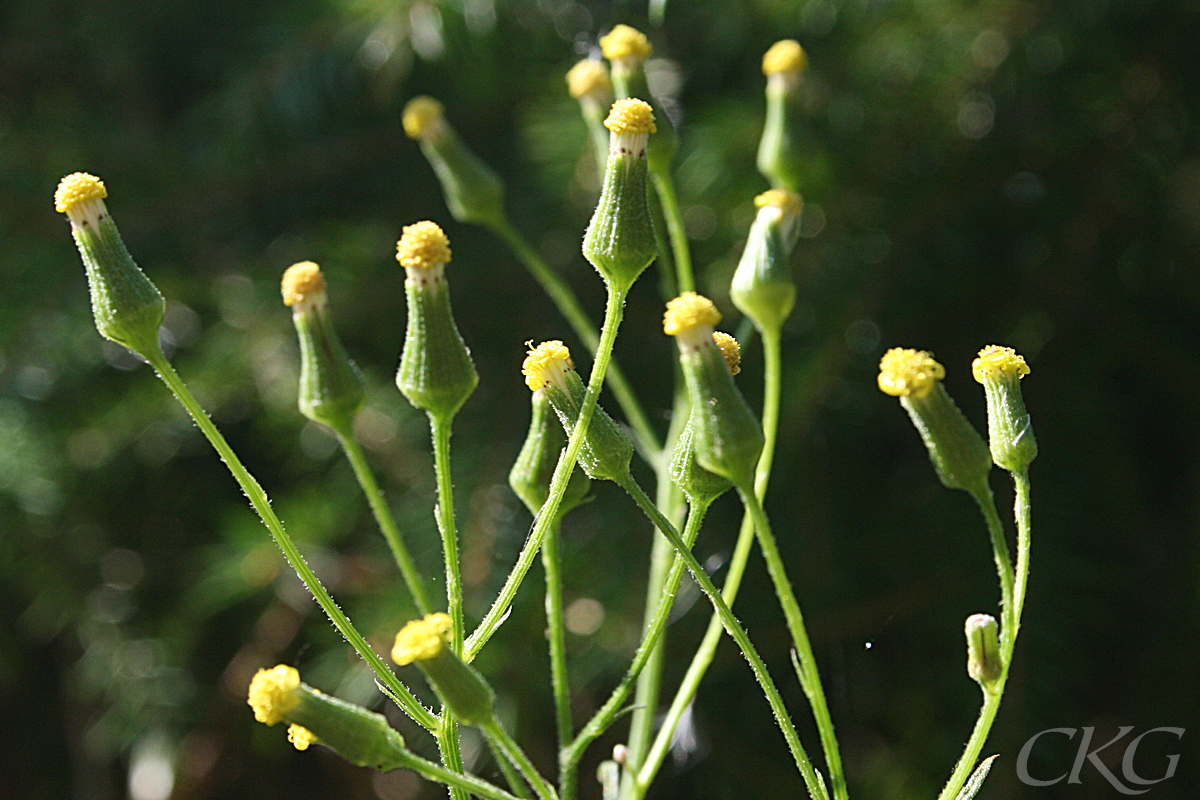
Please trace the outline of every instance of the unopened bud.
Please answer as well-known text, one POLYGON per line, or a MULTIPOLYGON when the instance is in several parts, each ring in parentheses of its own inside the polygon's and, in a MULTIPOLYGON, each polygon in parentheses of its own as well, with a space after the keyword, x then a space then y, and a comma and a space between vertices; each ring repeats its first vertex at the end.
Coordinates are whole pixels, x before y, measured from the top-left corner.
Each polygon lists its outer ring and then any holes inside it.
POLYGON ((354 417, 364 402, 365 392, 361 375, 344 351, 328 313, 325 281, 318 265, 312 262, 299 262, 286 271, 281 282, 281 291, 284 303, 291 307, 301 351, 301 371, 298 396, 299 410, 308 418, 326 425, 343 434, 348 434, 354 417))
POLYGON ((396 380, 397 386, 413 406, 432 414, 448 418, 454 415, 473 391, 479 380, 469 352, 454 322, 444 267, 451 257, 448 239, 440 227, 433 222, 423 221, 405 227, 397 248, 397 259, 407 272, 405 284, 408 312, 406 335, 396 380))
POLYGON ((1001 676, 1003 668, 999 644, 997 622, 993 616, 985 614, 976 614, 967 618, 965 625, 968 657, 967 662, 967 671, 971 678, 987 689, 1001 676))
POLYGON ((973 374, 976 380, 984 386, 988 409, 989 441, 992 458, 997 465, 1011 472, 1023 471, 1036 457, 1038 450, 1029 415, 1024 403, 1020 382, 1030 371, 1023 357, 1010 348, 992 345, 982 349, 973 364, 973 374))
POLYGON ((401 666, 416 663, 446 706, 457 719, 467 724, 477 724, 494 719, 494 692, 479 673, 460 659, 448 645, 452 624, 448 614, 438 612, 410 622, 397 634, 392 653, 393 661, 401 666))
POLYGON ((660 176, 669 174, 672 162, 678 146, 678 137, 673 125, 649 90, 644 64, 652 51, 652 46, 644 34, 630 26, 619 24, 599 40, 603 55, 612 64, 612 80, 615 93, 618 99, 631 98, 643 98, 653 106, 660 130, 648 145, 648 158, 650 170, 660 176))
POLYGON ((78 172, 62 178, 55 194, 55 209, 69 217, 73 235, 87 274, 95 323, 101 335, 147 358, 159 350, 159 331, 165 312, 165 301, 158 290, 131 258, 104 202, 108 192, 103 182, 90 174, 78 172))
POLYGON ((801 46, 794 40, 783 40, 772 46, 763 57, 763 71, 767 78, 766 98, 767 104, 767 115, 757 157, 758 170, 777 188, 786 188, 796 192, 800 184, 799 145, 797 140, 798 112, 795 97, 801 74, 807 65, 807 58, 801 46))
POLYGON ((787 190, 775 189, 759 195, 755 200, 758 211, 730 287, 730 296, 735 305, 752 320, 759 330, 778 331, 794 306, 796 293, 789 263, 796 237, 801 206, 800 196, 787 190))
MULTIPOLYGON (((566 434, 543 389, 531 393, 532 416, 527 436, 509 475, 509 485, 536 517, 549 495, 550 484, 561 453, 567 442, 566 434)), ((558 515, 562 515, 582 502, 590 488, 590 479, 576 466, 558 508, 558 515)))

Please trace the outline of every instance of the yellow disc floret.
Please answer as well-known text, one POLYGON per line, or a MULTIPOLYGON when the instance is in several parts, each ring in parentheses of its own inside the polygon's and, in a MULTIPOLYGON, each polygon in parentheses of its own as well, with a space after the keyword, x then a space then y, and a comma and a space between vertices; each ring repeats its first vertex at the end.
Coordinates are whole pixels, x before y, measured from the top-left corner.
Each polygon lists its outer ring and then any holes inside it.
POLYGON ((298 751, 304 751, 318 741, 317 737, 309 730, 299 725, 293 724, 288 727, 287 735, 289 742, 293 744, 298 751))
POLYGON ((686 292, 668 302, 663 322, 663 329, 666 334, 675 336, 701 325, 715 326, 721 319, 721 315, 711 300, 694 292, 686 292))
POLYGON ((982 349, 972 365, 972 374, 981 385, 988 378, 1003 376, 1014 376, 1019 379, 1030 373, 1030 369, 1022 356, 1016 353, 1014 349, 997 345, 991 345, 982 349))
POLYGON ((295 263, 285 271, 281 281, 281 292, 284 304, 290 306, 309 300, 325 291, 326 284, 320 269, 316 263, 309 261, 295 263))
POLYGON ((431 221, 421 221, 404 227, 401 238, 397 244, 397 259, 402 266, 424 269, 429 269, 447 263, 451 260, 451 252, 448 238, 440 226, 431 221))
POLYGON ((84 201, 103 199, 107 197, 107 191, 103 182, 95 176, 82 172, 76 172, 62 178, 55 192, 55 209, 61 213, 67 213, 78 204, 84 201))
POLYGON ((403 112, 402 119, 404 130, 409 137, 415 139, 422 139, 429 135, 444 118, 444 107, 442 103, 432 97, 424 96, 418 96, 409 101, 403 112))
POLYGON ((256 720, 269 725, 274 725, 282 721, 285 715, 299 703, 300 676, 297 670, 290 666, 282 664, 270 669, 260 669, 252 679, 248 692, 248 703, 254 711, 256 720))
POLYGON ((721 351, 730 370, 731 374, 736 375, 740 372, 740 345, 734 337, 727 333, 719 331, 714 331, 713 336, 713 341, 721 351))
POLYGON ((423 619, 411 621, 404 626, 397 635, 391 656, 394 662, 402 666, 417 661, 422 661, 437 657, 447 640, 447 635, 453 625, 448 614, 441 612, 426 615, 423 619))
POLYGON ((800 195, 785 189, 771 189, 755 197, 755 206, 760 209, 766 207, 776 208, 786 212, 795 213, 800 210, 802 201, 800 195))
POLYGON ((933 358, 933 353, 903 348, 892 348, 885 353, 881 360, 878 381, 879 388, 885 393, 896 397, 907 396, 923 398, 931 392, 937 382, 945 377, 945 368, 933 358))
POLYGON ((803 49, 797 41, 790 39, 786 39, 775 43, 763 56, 762 67, 764 74, 768 76, 781 73, 799 73, 807 66, 807 57, 803 49))
POLYGON ((566 78, 569 91, 572 97, 578 99, 591 94, 601 92, 607 92, 611 85, 607 71, 601 61, 590 59, 585 59, 575 64, 567 74, 566 78))
POLYGON ((635 28, 622 24, 617 24, 607 35, 600 37, 599 41, 604 57, 610 61, 626 59, 644 60, 650 55, 652 47, 646 36, 635 28))
POLYGON ((550 382, 552 372, 573 368, 569 350, 562 341, 556 340, 542 342, 537 347, 529 349, 522 366, 522 370, 528 387, 533 391, 537 391, 550 382))
POLYGON ((653 133, 657 131, 653 111, 650 104, 637 98, 627 98, 616 101, 612 106, 604 124, 613 134, 638 133, 653 133))

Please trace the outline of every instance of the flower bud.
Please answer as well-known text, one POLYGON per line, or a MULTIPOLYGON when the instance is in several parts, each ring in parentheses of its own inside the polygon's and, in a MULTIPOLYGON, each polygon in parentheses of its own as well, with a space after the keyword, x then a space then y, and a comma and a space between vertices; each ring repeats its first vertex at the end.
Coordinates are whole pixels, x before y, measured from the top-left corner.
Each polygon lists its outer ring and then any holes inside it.
POLYGON ((602 61, 591 59, 585 59, 576 63, 566 75, 569 93, 579 102, 581 112, 592 140, 599 166, 599 174, 601 178, 605 169, 609 144, 609 134, 603 123, 605 115, 612 102, 612 87, 608 72, 602 61))
POLYGON ((271 669, 260 669, 251 682, 248 692, 248 704, 254 709, 256 720, 272 726, 281 722, 289 722, 288 738, 298 750, 304 750, 314 743, 325 744, 353 765, 372 767, 380 771, 398 768, 404 764, 405 745, 401 734, 390 727, 383 716, 361 707, 327 695, 301 682, 298 670, 286 665, 279 665, 271 669))
POLYGON ((777 188, 786 188, 793 191, 798 190, 800 179, 799 144, 796 139, 797 111, 795 99, 801 74, 807 65, 807 58, 801 46, 794 40, 781 40, 771 47, 763 57, 763 71, 767 78, 766 98, 767 114, 757 157, 758 170, 777 188))
POLYGON ((967 669, 969 675, 986 690, 1001 676, 1003 667, 999 644, 997 622, 993 616, 985 614, 976 614, 967 618, 965 625, 968 652, 967 669))
POLYGON ((778 331, 794 306, 796 292, 788 262, 797 236, 801 202, 799 195, 783 189, 772 189, 754 198, 758 212, 731 284, 730 296, 736 307, 749 317, 760 330, 778 331))
POLYGON ((408 312, 406 335, 396 380, 397 386, 413 406, 434 415, 449 417, 454 415, 476 387, 478 379, 472 360, 453 318, 444 267, 451 257, 448 239, 436 223, 423 221, 405 227, 397 248, 397 259, 407 272, 405 284, 408 312))
POLYGON ((494 719, 494 692, 484 679, 476 670, 465 663, 447 645, 452 626, 451 619, 446 613, 437 612, 407 623, 397 635, 392 652, 392 660, 402 667, 414 662, 422 671, 445 705, 458 720, 473 725, 494 719))
POLYGON ((354 417, 364 402, 365 394, 362 377, 343 349, 328 313, 325 281, 317 264, 308 261, 296 263, 285 272, 281 282, 281 291, 285 305, 291 306, 301 352, 301 371, 298 396, 299 407, 302 414, 343 434, 349 433, 354 417))
POLYGON ((650 92, 644 67, 646 60, 652 51, 652 47, 646 36, 638 30, 626 25, 618 24, 606 35, 599 39, 602 53, 612 66, 612 80, 617 98, 646 98, 652 106, 661 129, 648 145, 648 157, 650 170, 659 175, 668 175, 678 144, 678 137, 672 123, 650 92))
POLYGON ((625 99, 614 103, 604 123, 611 133, 609 151, 601 195, 583 239, 583 253, 612 288, 627 290, 656 257, 657 247, 647 192, 646 144, 650 134, 656 131, 655 118, 650 105, 638 99, 625 99))
MULTIPOLYGON (((549 496, 550 484, 561 453, 567 442, 566 434, 543 389, 531 394, 532 416, 527 436, 509 475, 510 486, 535 517, 549 496)), ((577 467, 573 472, 558 508, 558 515, 563 515, 583 501, 590 487, 590 479, 577 467)))
MULTIPOLYGON (((571 361, 569 350, 560 340, 544 342, 528 351, 522 369, 528 387, 535 392, 543 390, 567 434, 571 432, 577 422, 586 390, 571 361)), ((633 444, 629 437, 600 406, 596 406, 579 453, 578 463, 588 477, 598 480, 615 480, 628 476, 633 452, 633 444)))
MULTIPOLYGON (((706 507, 731 488, 732 484, 727 478, 717 475, 701 466, 696 459, 694 444, 694 411, 690 411, 688 420, 677 438, 670 467, 671 478, 684 494, 692 507, 706 507)), ((740 370, 740 347, 736 340, 728 334, 718 331, 713 333, 713 339, 724 358, 731 375, 736 375, 740 370)))
POLYGON ((419 96, 408 102, 403 113, 403 125, 408 136, 418 141, 425 156, 433 168, 442 186, 448 208, 456 220, 491 227, 502 226, 506 219, 503 208, 504 188, 502 179, 461 141, 444 118, 444 108, 440 102, 428 96, 419 96))
POLYGON ((978 493, 987 491, 987 478, 991 468, 991 459, 983 439, 958 408, 941 383, 946 371, 929 352, 893 347, 881 358, 878 385, 884 393, 898 397, 921 435, 940 480, 947 487, 978 493))
POLYGON ((165 302, 158 290, 131 258, 105 205, 106 188, 101 180, 89 174, 78 172, 62 178, 55 194, 55 210, 68 215, 73 235, 87 274, 95 323, 101 335, 145 357, 159 350, 159 331, 165 312, 165 302))
POLYGON ((973 363, 973 374, 976 380, 984 386, 988 409, 989 441, 993 462, 1012 473, 1026 469, 1037 455, 1037 444, 1033 432, 1030 416, 1025 406, 1019 381, 1030 372, 1024 358, 1010 348, 993 345, 983 348, 973 363))
POLYGON ((714 341, 713 327, 722 317, 710 300, 692 292, 686 292, 668 303, 663 325, 665 333, 676 337, 691 408, 692 446, 699 466, 742 487, 752 486, 754 473, 764 442, 761 426, 733 381, 730 368, 722 351, 714 341))

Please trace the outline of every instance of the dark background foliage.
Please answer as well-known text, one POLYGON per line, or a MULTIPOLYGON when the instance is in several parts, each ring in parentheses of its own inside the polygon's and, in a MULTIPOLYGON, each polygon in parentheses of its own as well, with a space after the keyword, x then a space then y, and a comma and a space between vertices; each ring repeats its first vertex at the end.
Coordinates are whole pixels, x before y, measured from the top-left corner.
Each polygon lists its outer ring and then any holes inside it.
MULTIPOLYGON (((294 753, 279 730, 254 724, 243 700, 249 674, 280 660, 300 664, 309 682, 361 702, 377 702, 370 680, 290 576, 220 463, 147 369, 94 333, 80 262, 50 196, 59 177, 80 168, 103 176, 127 244, 170 300, 165 336, 177 364, 260 480, 325 580, 378 647, 412 614, 351 474, 329 437, 295 413, 296 348, 276 280, 293 260, 316 259, 328 272, 337 324, 372 388, 358 427, 427 574, 439 574, 426 426, 390 384, 403 330, 402 275, 391 254, 402 224, 435 218, 452 236, 454 302, 482 379, 455 426, 455 467, 470 616, 486 610, 530 523, 505 483, 529 413, 518 369, 525 340, 568 336, 566 326, 510 254, 486 233, 451 221, 432 173, 398 123, 403 102, 418 92, 439 96, 463 138, 506 177, 511 215, 599 317, 602 289, 577 247, 595 192, 594 166, 562 74, 616 21, 649 30, 663 87, 677 95, 683 139, 677 172, 703 285, 737 326, 725 290, 763 181, 752 168, 763 111, 759 56, 776 38, 798 37, 812 57, 804 96, 808 210, 794 266, 801 299, 787 329, 784 419, 770 510, 810 625, 857 797, 932 797, 948 773, 974 718, 979 693, 963 672, 962 619, 997 602, 987 539, 968 497, 941 488, 903 411, 873 387, 879 355, 893 344, 934 350, 949 369, 946 384, 970 418, 983 425, 982 394, 967 373, 975 350, 993 341, 1018 347, 1033 367, 1024 387, 1042 449, 1034 468, 1035 538, 1031 590, 1011 688, 987 752, 1002 753, 981 798, 1118 798, 1091 766, 1078 786, 1022 787, 1013 766, 1022 742, 1044 728, 1096 726, 1102 742, 1120 726, 1189 728, 1179 745, 1145 742, 1141 774, 1161 774, 1165 753, 1181 753, 1177 777, 1149 789, 1153 798, 1194 797, 1198 765, 1197 398, 1200 393, 1200 202, 1198 10, 1193 2, 869 0, 670 0, 657 28, 641 3, 541 1, 223 0, 11 0, 0 8, 0 787, 0 797, 106 799, 149 792, 170 769, 176 798, 437 798, 442 791, 401 773, 378 778, 322 752, 294 753)), ((649 528, 610 486, 567 522, 568 600, 604 614, 595 631, 570 639, 580 716, 604 699, 636 643, 649 528)), ((698 697, 689 742, 665 768, 655 797, 796 797, 803 789, 744 662, 726 642, 698 697)), ((480 660, 518 737, 546 770, 554 765, 539 580, 534 572, 505 627, 480 660)), ((618 354, 656 414, 668 405, 671 345, 657 330, 661 299, 653 269, 634 291, 618 354)), ((759 560, 738 606, 815 749, 814 731, 787 663, 787 634, 759 560)), ((698 603, 672 625, 667 686, 677 681, 708 616, 698 603)), ((732 546, 738 508, 719 503, 698 547, 716 565, 732 546)), ((1049 742, 1031 761, 1036 776, 1069 770, 1074 748, 1049 742)), ((587 773, 623 734, 619 724, 584 765, 586 796, 599 796, 587 773)), ((751 342, 741 386, 755 399, 761 371, 751 342)), ((1000 473, 993 482, 1004 504, 1012 497, 1000 473)), ((418 750, 431 744, 397 720, 418 750)))

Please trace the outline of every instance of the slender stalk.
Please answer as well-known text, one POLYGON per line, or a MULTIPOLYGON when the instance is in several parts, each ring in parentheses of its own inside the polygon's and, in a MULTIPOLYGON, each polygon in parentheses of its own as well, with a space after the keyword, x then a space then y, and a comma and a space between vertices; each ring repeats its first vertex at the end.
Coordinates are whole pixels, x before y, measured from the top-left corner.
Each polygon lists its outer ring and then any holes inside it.
POLYGON ((418 756, 408 751, 396 755, 398 762, 404 767, 410 769, 428 779, 460 790, 485 800, 518 800, 517 797, 475 776, 452 770, 418 756))
POLYGON ((494 720, 480 726, 481 732, 511 761, 533 789, 539 800, 558 800, 558 796, 550 785, 540 774, 521 748, 511 737, 501 724, 494 720))
MULTIPOLYGON (((662 601, 658 605, 652 619, 648 621, 642 640, 625 675, 608 699, 584 727, 578 735, 562 753, 560 759, 564 769, 574 769, 588 746, 608 729, 620 715, 637 679, 661 641, 684 573, 684 562, 678 555, 674 555, 661 592, 662 601)), ((690 549, 694 543, 708 509, 708 504, 691 507, 682 536, 683 544, 690 549)))
MULTIPOLYGON (((461 754, 458 724, 444 706, 435 733, 441 759, 447 768, 459 773, 463 772, 464 768, 461 754)), ((449 789, 450 800, 469 800, 469 796, 462 788, 451 785, 449 789)))
POLYGON ((248 472, 161 350, 147 354, 147 360, 214 447, 264 523, 287 560, 334 626, 371 668, 379 681, 387 687, 402 709, 417 723, 429 730, 436 728, 437 717, 420 703, 387 666, 338 606, 306 562, 273 510, 266 494, 254 477, 248 472))
POLYGON ((453 626, 453 635, 450 642, 452 649, 461 656, 463 649, 464 626, 461 569, 459 561, 457 529, 455 519, 450 454, 451 419, 441 415, 429 414, 433 442, 438 501, 436 512, 438 526, 442 539, 446 581, 447 607, 453 626))
POLYGON ((773 712, 811 797, 815 799, 828 797, 823 782, 813 766, 801 742, 777 687, 749 637, 701 566, 684 543, 670 522, 657 508, 631 476, 627 476, 620 484, 671 543, 719 615, 726 630, 734 640, 748 662, 773 712))
POLYGON ((505 619, 510 604, 544 540, 548 527, 557 522, 558 508, 577 460, 584 436, 595 410, 606 372, 610 366, 612 351, 622 318, 627 291, 609 288, 604 322, 591 373, 577 420, 553 474, 546 502, 538 513, 517 564, 503 586, 499 595, 464 647, 464 659, 470 661, 505 619))
MULTIPOLYGON (((593 354, 597 353, 600 340, 594 326, 572 290, 552 268, 510 223, 505 221, 492 227, 493 232, 511 248, 554 303, 576 335, 593 354)), ((610 363, 606 369, 606 377, 613 395, 634 432, 640 454, 652 465, 662 456, 662 446, 630 385, 616 363, 610 363)), ((607 141, 602 152, 607 160, 607 141)))
MULTIPOLYGON (((551 668, 551 681, 555 707, 555 716, 558 750, 562 750, 572 740, 573 730, 567 662, 560 551, 560 524, 553 524, 548 528, 541 551, 546 581, 545 600, 551 668)), ((569 772, 561 772, 559 779, 561 793, 564 799, 574 797, 575 775, 573 770, 569 772)))
POLYGON ((420 614, 425 615, 430 613, 432 609, 424 586, 392 513, 371 469, 361 446, 349 431, 336 431, 341 446, 367 499, 377 523, 391 551, 409 591, 420 614))
POLYGON ((671 242, 679 292, 694 291, 695 286, 689 244, 672 177, 667 170, 652 172, 653 183, 661 203, 671 242))
POLYGON ((1012 604, 1002 610, 1001 644, 1000 648, 1002 668, 999 678, 988 688, 984 690, 984 701, 971 735, 950 778, 940 794, 938 800, 954 800, 973 771, 995 720, 1009 675, 1023 608, 1028 578, 1031 524, 1030 489, 1027 471, 1013 472, 1016 493, 1014 514, 1017 528, 1017 561, 1012 604))
MULTIPOLYGON (((713 658, 723 630, 719 616, 714 612, 704 637, 692 660, 635 781, 634 798, 642 798, 660 769, 680 720, 698 690, 699 685, 713 658)), ((768 486, 777 439, 781 392, 781 335, 779 330, 763 331, 764 365, 764 398, 762 418, 764 445, 755 474, 755 493, 760 499, 764 497, 768 486)), ((746 509, 722 593, 727 605, 733 606, 754 540, 754 524, 750 512, 746 509)))
POLYGON ((764 509, 751 487, 739 488, 739 493, 754 519, 757 537, 797 652, 800 668, 798 676, 813 711, 830 775, 835 800, 847 800, 847 788, 836 735, 814 655, 799 605, 787 575, 764 509))
POLYGON ((533 796, 529 786, 504 753, 499 749, 495 743, 488 739, 487 743, 498 768, 503 775, 513 793, 524 800, 533 800, 533 796))
POLYGON ((1001 632, 1002 638, 1011 635, 1009 617, 1013 605, 1014 585, 1014 576, 1008 546, 1002 524, 990 489, 985 487, 980 491, 972 493, 986 522, 990 537, 1001 590, 1001 604, 1003 625, 1001 632))

